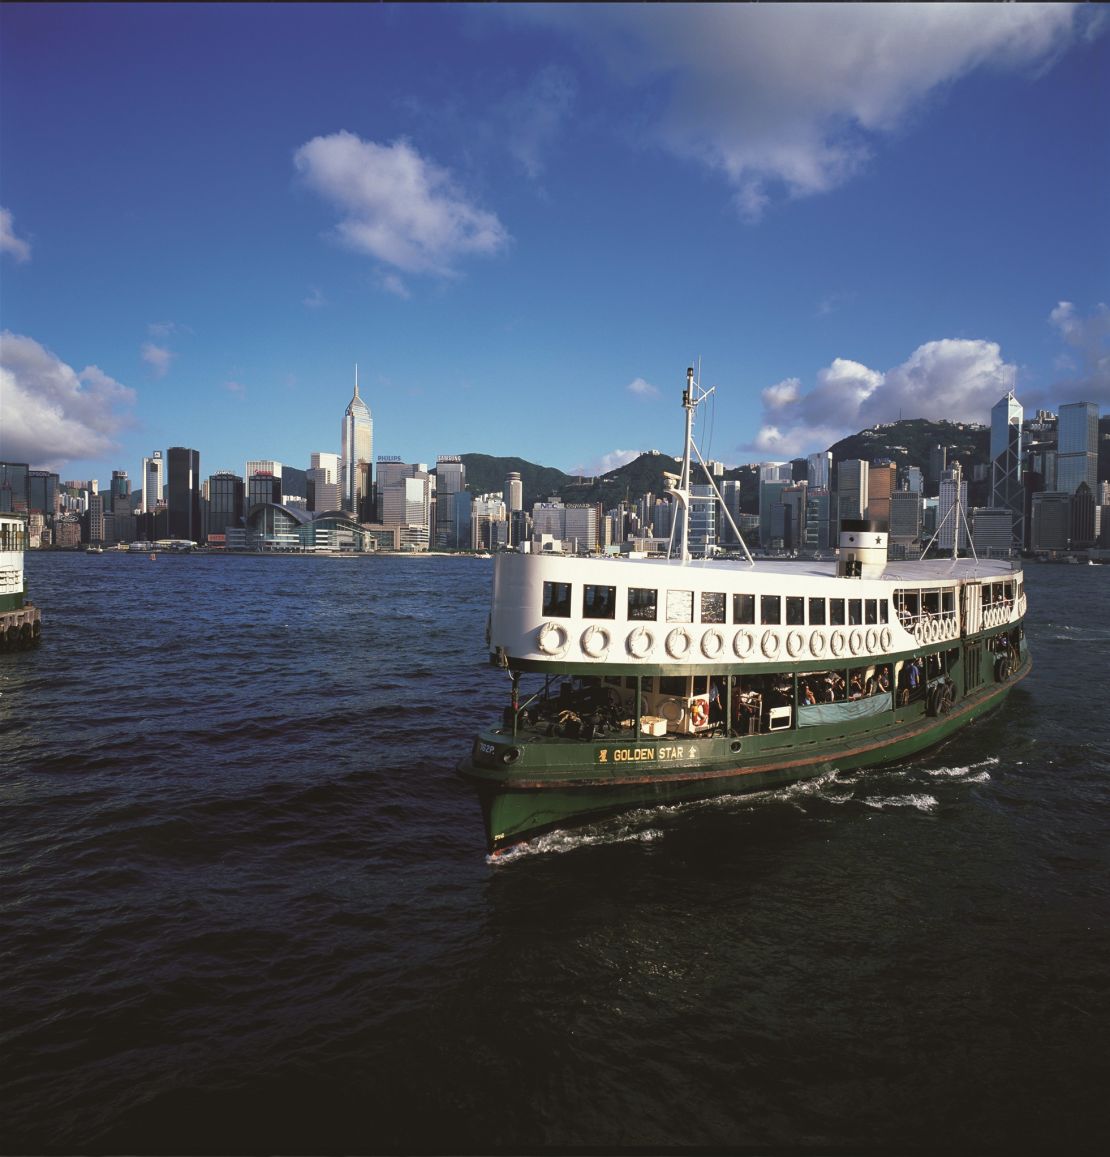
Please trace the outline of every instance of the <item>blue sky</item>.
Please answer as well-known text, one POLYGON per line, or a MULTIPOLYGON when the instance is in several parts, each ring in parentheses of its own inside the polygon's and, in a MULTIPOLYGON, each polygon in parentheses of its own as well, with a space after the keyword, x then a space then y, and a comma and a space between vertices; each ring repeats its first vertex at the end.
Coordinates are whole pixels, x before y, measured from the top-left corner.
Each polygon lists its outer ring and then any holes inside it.
POLYGON ((700 359, 703 386, 718 387, 699 440, 703 451, 732 465, 813 452, 866 425, 903 416, 982 421, 1010 384, 1027 410, 1082 399, 1110 403, 1110 20, 1100 6, 1041 5, 104 5, 8 5, 0 9, 0 457, 103 480, 169 444, 198 448, 204 475, 265 457, 304 467, 312 451, 337 451, 355 363, 375 424, 375 452, 433 464, 436 454, 481 452, 596 473, 648 448, 678 451, 685 366, 700 359))

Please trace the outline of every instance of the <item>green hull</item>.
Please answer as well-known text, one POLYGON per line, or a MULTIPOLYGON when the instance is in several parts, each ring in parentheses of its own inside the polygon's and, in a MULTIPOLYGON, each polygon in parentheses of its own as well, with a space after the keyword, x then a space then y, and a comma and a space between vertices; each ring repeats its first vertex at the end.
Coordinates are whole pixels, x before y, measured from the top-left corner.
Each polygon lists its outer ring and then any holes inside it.
POLYGON ((571 827, 634 808, 770 790, 829 773, 899 761, 936 744, 998 706, 1032 667, 1027 654, 1015 673, 1003 682, 982 686, 961 699, 947 714, 928 715, 922 700, 855 722, 739 738, 687 739, 608 739, 596 741, 546 740, 527 742, 504 732, 490 731, 477 736, 471 757, 460 762, 459 771, 476 786, 482 806, 489 850, 493 853, 553 829, 571 827))

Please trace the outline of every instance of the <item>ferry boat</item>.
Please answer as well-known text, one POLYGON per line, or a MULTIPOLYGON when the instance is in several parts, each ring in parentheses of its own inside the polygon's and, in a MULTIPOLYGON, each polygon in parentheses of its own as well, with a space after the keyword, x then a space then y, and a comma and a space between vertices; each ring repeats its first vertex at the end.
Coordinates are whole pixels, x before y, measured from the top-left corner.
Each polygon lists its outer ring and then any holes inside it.
POLYGON ((25 599, 24 554, 27 544, 27 523, 18 515, 0 514, 0 651, 24 649, 36 645, 41 636, 41 611, 25 599))
POLYGON ((1027 604, 1020 562, 956 557, 889 562, 887 525, 862 519, 840 523, 838 557, 832 561, 754 561, 736 530, 747 561, 691 558, 687 532, 691 467, 693 410, 707 397, 687 370, 686 435, 681 477, 669 479, 682 535, 676 558, 577 557, 555 553, 503 552, 495 558, 487 642, 491 663, 508 675, 507 701, 499 723, 479 733, 458 769, 478 790, 491 854, 550 830, 581 824, 628 809, 772 789, 832 772, 898 761, 939 742, 998 706, 1032 666, 1022 627, 1027 604))

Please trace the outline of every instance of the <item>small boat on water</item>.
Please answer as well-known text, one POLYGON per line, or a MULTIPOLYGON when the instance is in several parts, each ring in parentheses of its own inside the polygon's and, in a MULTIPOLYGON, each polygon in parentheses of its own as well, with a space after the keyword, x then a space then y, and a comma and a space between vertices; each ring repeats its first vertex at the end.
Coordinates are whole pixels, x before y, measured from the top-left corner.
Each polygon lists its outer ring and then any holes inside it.
POLYGON ((509 693, 500 721, 477 734, 458 771, 477 788, 492 854, 543 833, 634 808, 771 789, 828 773, 901 760, 941 741, 998 706, 1032 667, 1022 628, 1027 604, 1020 561, 952 557, 888 562, 886 525, 864 520, 842 522, 836 561, 754 561, 744 546, 747 563, 690 558, 686 529, 691 487, 692 417, 705 397, 689 369, 683 400, 687 426, 682 472, 671 489, 682 535, 677 557, 617 559, 519 551, 496 554, 487 637, 490 662, 508 675, 509 693))
POLYGON ((41 633, 41 611, 25 598, 24 555, 28 539, 26 519, 18 515, 0 514, 0 651, 24 649, 39 644, 41 633))

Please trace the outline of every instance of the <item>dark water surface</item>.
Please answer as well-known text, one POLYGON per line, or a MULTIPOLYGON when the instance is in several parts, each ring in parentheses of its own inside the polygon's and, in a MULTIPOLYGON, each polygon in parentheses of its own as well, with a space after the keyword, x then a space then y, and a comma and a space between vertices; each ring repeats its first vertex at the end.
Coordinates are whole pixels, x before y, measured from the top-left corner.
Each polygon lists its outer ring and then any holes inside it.
POLYGON ((158 558, 28 554, 29 593, 44 610, 44 645, 0 658, 0 1151, 273 1152, 708 1147, 1079 1151, 1110 1144, 1110 568, 1033 565, 1027 569, 1033 671, 1002 710, 937 750, 907 763, 765 795, 635 813, 486 863, 479 807, 453 771, 475 728, 498 712, 509 681, 486 666, 482 645, 491 563, 472 559, 158 558))

